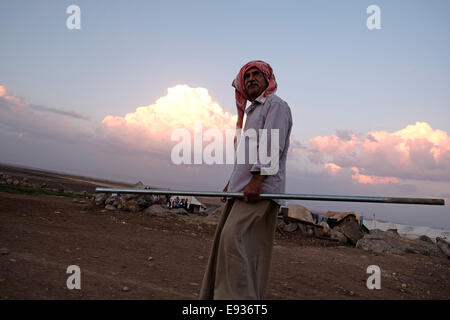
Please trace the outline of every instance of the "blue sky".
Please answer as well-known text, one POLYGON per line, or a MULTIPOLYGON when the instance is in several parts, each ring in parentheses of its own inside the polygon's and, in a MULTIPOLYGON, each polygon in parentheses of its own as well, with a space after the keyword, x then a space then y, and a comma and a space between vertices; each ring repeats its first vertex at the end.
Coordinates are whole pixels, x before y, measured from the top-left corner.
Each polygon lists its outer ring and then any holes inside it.
MULTIPOLYGON (((278 1, 11 1, 5 0, 0 3, 0 84, 12 95, 28 103, 60 110, 72 111, 90 118, 92 123, 99 124, 108 114, 121 117, 134 112, 138 106, 148 106, 167 94, 167 88, 181 84, 205 88, 226 112, 235 113, 234 91, 230 84, 242 65, 251 60, 261 59, 271 63, 278 82, 277 94, 290 104, 294 121, 293 135, 305 146, 313 137, 333 135, 337 130, 363 135, 370 131, 396 132, 418 122, 426 122, 434 129, 450 133, 450 45, 447 39, 450 28, 450 1, 278 1), (71 3, 81 7, 81 30, 67 30, 66 25, 66 9, 71 3), (374 3, 381 8, 381 30, 368 30, 366 8, 374 3)), ((73 165, 65 158, 55 158, 51 164, 44 154, 26 155, 27 144, 20 145, 13 136, 5 133, 2 140, 4 151, 0 160, 20 164, 55 167, 76 173, 87 167, 89 174, 112 175, 87 156, 73 165)), ((338 181, 334 188, 322 177, 306 184, 308 173, 292 175, 291 191, 366 193, 392 192, 399 193, 412 189, 390 189, 385 186, 350 185, 342 190, 338 181)), ((433 180, 409 180, 403 177, 402 184, 417 187, 416 193, 405 194, 432 196, 449 185, 447 180, 431 187, 433 180)), ((448 208, 438 218, 449 226, 448 208)), ((121 173, 120 178, 132 180, 138 176, 121 173)), ((443 190, 437 196, 450 195, 450 190, 443 190)), ((91 159, 98 158, 92 152, 91 159)))

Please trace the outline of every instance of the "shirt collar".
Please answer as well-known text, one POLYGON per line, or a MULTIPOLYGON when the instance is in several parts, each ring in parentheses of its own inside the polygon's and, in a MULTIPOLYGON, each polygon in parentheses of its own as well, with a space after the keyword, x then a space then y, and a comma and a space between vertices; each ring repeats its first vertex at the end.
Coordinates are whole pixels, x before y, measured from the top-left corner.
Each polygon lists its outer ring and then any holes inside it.
POLYGON ((247 113, 247 114, 256 108, 257 105, 262 104, 266 101, 267 97, 263 97, 264 92, 254 100, 250 105, 250 106, 245 109, 245 113, 247 113))

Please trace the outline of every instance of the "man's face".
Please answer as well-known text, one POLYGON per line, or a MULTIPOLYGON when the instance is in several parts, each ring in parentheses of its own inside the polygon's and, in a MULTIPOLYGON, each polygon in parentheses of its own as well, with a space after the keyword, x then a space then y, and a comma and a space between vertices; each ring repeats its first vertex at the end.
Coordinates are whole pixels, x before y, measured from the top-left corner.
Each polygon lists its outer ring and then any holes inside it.
POLYGON ((251 101, 255 99, 264 92, 268 85, 268 83, 263 74, 258 68, 254 67, 248 69, 244 74, 244 84, 246 92, 251 101))

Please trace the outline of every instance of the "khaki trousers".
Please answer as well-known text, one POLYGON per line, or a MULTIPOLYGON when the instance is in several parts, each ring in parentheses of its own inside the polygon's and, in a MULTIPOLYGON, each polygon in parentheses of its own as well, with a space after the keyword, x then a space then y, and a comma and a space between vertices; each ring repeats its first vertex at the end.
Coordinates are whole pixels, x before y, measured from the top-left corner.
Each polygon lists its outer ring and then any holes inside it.
POLYGON ((220 300, 227 299, 237 299, 241 300, 256 299, 263 299, 267 288, 278 208, 278 204, 271 200, 261 200, 255 203, 247 203, 240 199, 232 199, 227 201, 221 216, 216 232, 211 252, 205 273, 199 298, 220 300))

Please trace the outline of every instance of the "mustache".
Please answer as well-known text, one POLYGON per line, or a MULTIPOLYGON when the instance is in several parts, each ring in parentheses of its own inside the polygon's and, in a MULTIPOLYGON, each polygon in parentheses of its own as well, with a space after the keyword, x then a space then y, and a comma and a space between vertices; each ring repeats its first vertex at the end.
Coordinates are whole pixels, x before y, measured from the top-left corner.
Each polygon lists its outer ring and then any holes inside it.
POLYGON ((251 85, 255 85, 259 86, 259 83, 256 81, 251 81, 248 83, 247 84, 246 88, 248 89, 251 85))

